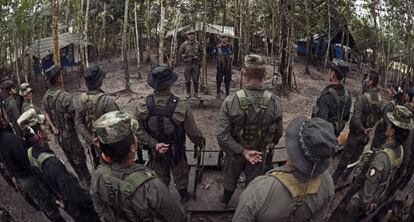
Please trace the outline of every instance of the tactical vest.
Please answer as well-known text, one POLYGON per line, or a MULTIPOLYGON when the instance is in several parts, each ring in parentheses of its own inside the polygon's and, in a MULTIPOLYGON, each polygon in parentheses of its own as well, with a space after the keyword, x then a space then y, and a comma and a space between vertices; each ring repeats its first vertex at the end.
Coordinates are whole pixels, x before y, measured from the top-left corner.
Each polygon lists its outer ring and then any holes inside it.
POLYGON ((183 54, 184 61, 187 62, 200 61, 199 54, 201 53, 199 53, 201 49, 199 45, 199 43, 194 40, 194 41, 192 44, 187 41, 185 42, 183 54))
POLYGON ((295 213, 299 208, 303 206, 304 201, 305 197, 312 194, 316 194, 319 190, 321 185, 321 180, 320 176, 315 177, 304 183, 299 182, 292 173, 288 172, 280 171, 272 171, 267 174, 279 180, 289 192, 293 199, 290 210, 289 215, 289 221, 295 221, 295 213))
POLYGON ((106 164, 101 164, 97 171, 100 173, 102 180, 104 184, 106 195, 103 196, 103 201, 113 209, 116 210, 115 215, 116 216, 115 221, 120 221, 121 218, 123 221, 136 222, 149 222, 154 221, 154 216, 150 209, 146 212, 136 212, 134 208, 132 199, 137 189, 143 184, 147 181, 155 178, 154 174, 150 172, 145 170, 145 167, 139 168, 139 170, 132 173, 123 179, 112 176, 112 170, 110 166, 106 164), (121 200, 125 200, 124 204, 121 200))
POLYGON ((172 163, 176 164, 180 161, 186 158, 185 151, 185 130, 183 124, 177 125, 173 119, 173 115, 177 105, 179 101, 179 98, 173 95, 170 96, 168 100, 166 105, 163 107, 155 105, 154 97, 155 96, 151 95, 146 98, 146 102, 148 113, 148 118, 144 120, 144 127, 148 133, 160 143, 165 143, 170 145, 170 148, 167 153, 161 156, 156 153, 155 158, 159 160, 167 156, 172 159, 172 163))
POLYGON ((83 105, 85 117, 84 118, 85 124, 90 133, 94 132, 93 131, 93 127, 94 123, 98 117, 97 114, 97 104, 100 98, 105 95, 105 93, 89 94, 85 92, 81 94, 80 98, 83 105))
MULTIPOLYGON (((329 88, 329 89, 324 91, 321 96, 327 94, 331 94, 335 99, 337 107, 335 111, 336 111, 335 121, 330 120, 332 119, 327 120, 332 123, 336 135, 339 135, 340 133, 344 128, 346 124, 343 119, 344 117, 346 105, 350 95, 347 89, 344 90, 344 95, 339 95, 337 91, 333 88, 329 88)), ((313 107, 312 116, 313 117, 317 117, 319 114, 319 110, 318 103, 317 105, 313 107)))
POLYGON ((278 126, 274 123, 270 125, 267 124, 263 121, 270 103, 272 95, 271 91, 265 90, 261 98, 247 96, 245 91, 243 89, 236 92, 240 107, 243 112, 243 122, 241 127, 235 127, 232 133, 237 142, 243 145, 248 145, 253 148, 260 150, 265 149, 267 145, 273 142, 273 139, 278 126), (249 112, 249 107, 254 105, 258 98, 259 100, 259 109, 260 107, 259 116, 259 121, 252 121, 249 112))
POLYGON ((368 112, 363 119, 363 124, 365 128, 370 128, 374 127, 377 122, 381 119, 383 113, 382 112, 382 100, 381 95, 367 92, 362 95, 367 100, 368 104, 368 112))
POLYGON ((47 93, 45 106, 50 112, 50 116, 51 120, 55 125, 58 129, 62 130, 63 129, 70 130, 74 129, 74 121, 72 118, 72 116, 63 109, 65 107, 58 107, 57 103, 59 98, 64 91, 59 89, 60 90, 52 91, 54 92, 48 91, 47 93))
POLYGON ((217 61, 219 65, 221 64, 225 65, 223 64, 228 64, 230 62, 230 58, 232 50, 232 49, 231 45, 228 45, 229 49, 230 47, 230 54, 228 55, 224 55, 222 50, 222 46, 219 45, 217 48, 217 61))
POLYGON ((30 147, 27 152, 29 160, 32 166, 37 168, 40 172, 43 172, 42 167, 43 167, 43 163, 48 159, 55 156, 54 154, 48 152, 44 152, 40 153, 38 157, 36 158, 34 158, 32 153, 33 149, 33 147, 30 147))

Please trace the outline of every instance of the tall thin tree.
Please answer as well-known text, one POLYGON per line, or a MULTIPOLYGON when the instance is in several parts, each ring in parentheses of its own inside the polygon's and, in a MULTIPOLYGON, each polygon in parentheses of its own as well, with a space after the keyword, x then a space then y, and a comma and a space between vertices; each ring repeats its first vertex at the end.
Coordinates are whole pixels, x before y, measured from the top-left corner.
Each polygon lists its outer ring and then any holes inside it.
POLYGON ((60 57, 59 38, 58 24, 59 10, 59 0, 53 0, 52 5, 52 29, 53 49, 53 58, 54 64, 59 65, 60 65, 60 57))
POLYGON ((128 55, 127 48, 128 48, 127 44, 128 24, 128 16, 129 4, 129 0, 125 0, 124 17, 123 26, 122 43, 123 59, 125 75, 125 89, 126 91, 130 91, 130 77, 128 63, 128 55))

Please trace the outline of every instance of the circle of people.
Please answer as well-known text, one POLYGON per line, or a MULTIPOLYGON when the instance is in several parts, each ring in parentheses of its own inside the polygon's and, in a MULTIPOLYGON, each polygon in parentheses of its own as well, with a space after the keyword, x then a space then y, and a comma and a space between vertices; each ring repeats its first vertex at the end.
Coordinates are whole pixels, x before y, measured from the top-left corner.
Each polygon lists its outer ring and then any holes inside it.
MULTIPOLYGON (((45 78, 49 87, 43 98, 44 112, 37 109, 32 102, 32 90, 29 84, 23 82, 18 93, 13 81, 2 82, 4 98, 1 104, 0 129, 0 152, 1 172, 10 184, 18 188, 52 221, 65 221, 58 208, 64 209, 75 221, 187 221, 187 216, 180 204, 175 201, 168 187, 172 177, 182 202, 190 201, 191 195, 188 190, 189 178, 189 168, 186 155, 186 135, 197 147, 204 148, 206 142, 196 123, 187 100, 174 95, 170 89, 178 77, 167 65, 159 64, 148 73, 147 83, 155 90, 136 106, 134 115, 120 110, 114 100, 101 89, 106 73, 100 66, 90 65, 85 72, 84 77, 88 91, 82 93, 75 99, 62 88, 63 81, 62 68, 56 64, 45 71, 45 78), (50 135, 54 137, 76 175, 72 174, 49 146, 50 135), (148 152, 149 162, 143 166, 142 149, 148 152), (95 169, 91 176, 88 168, 87 159, 95 169), (20 106, 16 98, 18 94, 25 99, 20 106), (78 134, 87 148, 85 152, 78 134)), ((226 87, 226 97, 223 101, 217 121, 217 142, 225 154, 223 169, 223 192, 220 199, 223 209, 228 207, 244 171, 246 187, 239 198, 233 221, 364 221, 378 217, 397 217, 395 206, 398 190, 402 191, 412 176, 412 161, 407 161, 412 145, 407 141, 414 126, 412 112, 413 106, 412 97, 404 107, 393 99, 395 92, 390 90, 386 93, 390 101, 382 97, 378 87, 379 75, 371 69, 364 82, 364 92, 357 97, 351 116, 352 97, 350 91, 342 84, 349 71, 347 66, 339 61, 330 62, 329 83, 317 99, 311 118, 300 116, 290 121, 285 131, 287 159, 283 165, 277 166, 267 160, 283 135, 283 117, 280 99, 262 85, 266 75, 264 58, 254 54, 245 56, 241 73, 246 83, 243 88, 233 93, 226 87), (330 215, 331 203, 337 187, 350 186, 344 198, 330 215), (328 171, 338 150, 340 140, 345 141, 335 172, 331 175, 328 171), (371 146, 368 152, 362 152, 369 141, 371 146), (349 133, 345 133, 344 128, 349 120, 349 133)), ((198 77, 192 77, 191 69, 195 69, 193 59, 189 59, 186 63, 186 84, 189 98, 191 93, 190 84, 192 79, 198 96, 198 77)))

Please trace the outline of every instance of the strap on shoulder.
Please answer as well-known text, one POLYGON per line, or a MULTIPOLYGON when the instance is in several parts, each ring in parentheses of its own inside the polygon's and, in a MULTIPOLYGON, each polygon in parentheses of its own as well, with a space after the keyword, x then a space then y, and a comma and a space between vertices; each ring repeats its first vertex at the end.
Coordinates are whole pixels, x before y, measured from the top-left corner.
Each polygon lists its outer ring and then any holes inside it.
POLYGON ((305 196, 309 194, 314 194, 318 192, 321 184, 321 180, 320 176, 313 178, 311 178, 308 182, 304 183, 300 183, 294 176, 292 173, 281 171, 274 171, 269 174, 270 175, 277 179, 288 189, 291 194, 293 198, 297 198, 301 196, 305 196))
POLYGON ((167 113, 168 117, 172 117, 173 114, 175 110, 179 100, 179 98, 173 95, 171 95, 167 103, 166 108, 167 113))
POLYGON ((265 90, 262 97, 260 101, 260 108, 263 109, 267 109, 270 103, 271 97, 272 97, 272 93, 270 91, 266 90, 265 90))
POLYGON ((241 89, 236 92, 236 94, 238 98, 240 106, 242 110, 247 110, 249 105, 250 105, 250 102, 249 102, 246 94, 244 90, 245 89, 241 89))
POLYGON ((385 153, 388 157, 390 161, 392 169, 394 169, 398 168, 401 164, 403 159, 404 154, 403 152, 403 148, 401 144, 399 148, 400 149, 401 155, 397 158, 394 151, 392 149, 388 148, 383 149, 383 150, 379 152, 381 152, 385 153))
POLYGON ((146 103, 149 116, 151 116, 153 112, 155 104, 154 99, 154 95, 150 95, 146 97, 146 103))

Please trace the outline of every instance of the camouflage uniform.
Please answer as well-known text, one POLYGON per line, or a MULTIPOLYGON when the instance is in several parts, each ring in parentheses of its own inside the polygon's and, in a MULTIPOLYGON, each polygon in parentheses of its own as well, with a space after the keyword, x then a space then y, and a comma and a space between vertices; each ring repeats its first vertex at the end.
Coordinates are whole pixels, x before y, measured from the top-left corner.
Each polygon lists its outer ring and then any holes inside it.
POLYGON ((201 44, 197 41, 195 40, 191 41, 187 40, 180 46, 179 53, 185 64, 185 68, 184 73, 185 80, 187 93, 188 96, 191 96, 191 80, 193 81, 194 87, 194 96, 198 96, 199 79, 201 63, 202 53, 202 49, 201 44))
MULTIPOLYGON (((22 135, 21 130, 18 125, 16 120, 20 117, 21 113, 18 104, 16 100, 15 95, 8 95, 4 101, 4 105, 6 113, 15 134, 19 136, 21 136, 22 135)), ((4 82, 2 86, 3 89, 9 89, 15 87, 14 83, 12 81, 8 80, 9 81, 4 82)))
POLYGON ((346 170, 348 164, 352 163, 358 160, 362 153, 364 148, 368 141, 368 135, 365 135, 364 130, 369 128, 373 128, 375 125, 381 118, 383 114, 382 107, 383 109, 383 102, 381 97, 378 92, 379 90, 376 88, 369 90, 358 97, 354 107, 354 111, 349 126, 350 130, 347 141, 344 148, 343 152, 340 157, 339 164, 333 176, 335 183, 341 176, 345 179, 348 177, 352 170, 346 170), (346 171, 344 175, 345 169, 346 171))
MULTIPOLYGON (((95 222, 99 221, 99 218, 92 206, 92 201, 89 193, 81 188, 76 179, 66 168, 62 161, 57 157, 49 147, 48 143, 46 141, 38 139, 33 146, 28 149, 27 154, 31 165, 34 170, 48 186, 53 192, 53 193, 58 199, 63 201, 65 211, 76 221, 95 222)), ((19 120, 19 125, 23 128, 32 127, 37 124, 44 124, 44 117, 37 114, 33 108, 23 113, 19 120)))
MULTIPOLYGON (((88 184, 90 184, 91 175, 90 174, 86 162, 86 158, 83 147, 81 144, 76 131, 74 122, 75 118, 75 109, 71 95, 57 86, 53 86, 48 89, 43 98, 43 105, 46 112, 55 127, 59 130, 59 134, 55 136, 56 141, 62 149, 68 161, 76 173, 80 181, 84 181, 88 184)), ((51 79, 54 75, 58 75, 60 68, 54 66, 46 72, 47 79, 51 79)))
MULTIPOLYGON (((226 191, 234 192, 240 175, 244 169, 246 178, 246 185, 256 177, 264 173, 264 168, 263 163, 250 164, 242 154, 244 149, 253 149, 265 153, 267 146, 272 143, 276 145, 281 137, 283 131, 282 108, 279 98, 259 85, 248 85, 241 90, 227 97, 224 101, 221 107, 218 119, 217 136, 218 143, 221 149, 225 152, 224 167, 224 182, 223 186, 226 191)), ((263 58, 255 55, 251 55, 245 57, 245 67, 259 67, 263 68, 265 63, 263 58)))
POLYGON ((220 44, 219 43, 214 51, 216 55, 217 65, 216 83, 217 91, 217 95, 219 98, 221 91, 220 93, 221 84, 224 77, 224 82, 225 86, 226 96, 228 96, 230 91, 231 75, 232 75, 231 71, 232 53, 232 45, 228 43, 224 45, 220 44))
POLYGON ((95 85, 96 90, 88 90, 87 92, 83 92, 75 102, 76 115, 75 120, 76 129, 78 133, 82 136, 91 153, 94 162, 95 168, 99 163, 99 154, 92 154, 94 153, 98 153, 101 151, 92 145, 94 136, 93 129, 93 125, 94 121, 104 114, 108 112, 120 110, 114 100, 110 96, 106 95, 104 91, 99 88, 102 84, 102 82, 106 75, 106 72, 99 67, 95 65, 91 65, 85 72, 85 77, 86 85, 89 86, 95 85))
POLYGON ((136 112, 137 117, 142 127, 148 135, 148 139, 142 139, 148 148, 150 155, 151 164, 157 176, 168 186, 170 182, 170 171, 171 171, 177 188, 182 195, 187 190, 189 169, 185 152, 185 136, 187 135, 193 143, 199 147, 203 147, 204 139, 201 132, 198 128, 189 105, 186 100, 182 100, 171 93, 169 87, 177 78, 175 74, 167 67, 160 65, 152 70, 148 78, 149 85, 155 89, 154 93, 149 95, 144 102, 139 103, 136 112), (169 152, 162 154, 155 150, 156 143, 165 143, 170 145, 169 152), (162 122, 162 126, 158 125, 160 117, 162 122))
POLYGON ((393 112, 395 108, 396 104, 396 102, 394 101, 390 101, 386 103, 383 109, 383 116, 381 120, 380 120, 375 128, 373 142, 372 140, 371 148, 372 150, 376 150, 381 149, 382 145, 386 142, 386 137, 385 133, 387 128, 386 118, 386 114, 389 112, 393 112))
MULTIPOLYGON (((371 162, 364 164, 369 164, 368 170, 366 172, 362 172, 365 176, 363 183, 363 188, 358 193, 354 194, 344 210, 333 220, 335 221, 359 221, 363 217, 371 210, 374 210, 381 205, 388 199, 391 192, 397 192, 390 188, 395 178, 394 177, 404 158, 403 145, 393 141, 389 141, 381 147, 382 148, 374 153, 371 162)), ((394 127, 408 130, 412 130, 414 127, 413 117, 411 112, 406 107, 396 106, 394 111, 386 114, 388 122, 388 124, 392 124, 394 127)))
POLYGON ((334 134, 333 127, 325 120, 318 118, 307 120, 303 117, 298 117, 291 121, 286 130, 287 151, 291 164, 273 169, 263 176, 259 176, 252 181, 242 193, 233 220, 235 222, 251 222, 255 221, 266 222, 281 221, 279 222, 296 221, 326 221, 326 216, 329 215, 329 205, 334 196, 334 187, 332 179, 327 170, 336 145, 336 138, 334 134))
MULTIPOLYGON (((25 97, 27 94, 32 92, 32 89, 31 89, 29 84, 27 83, 22 83, 20 87, 19 94, 23 97, 25 97)), ((21 109, 21 113, 23 113, 31 108, 35 108, 38 113, 40 113, 34 106, 32 102, 33 101, 26 101, 26 99, 24 99, 21 109)))
MULTIPOLYGON (((167 187, 148 170, 142 165, 137 164, 127 165, 113 162, 110 164, 104 163, 93 173, 91 191, 94 206, 100 216, 102 221, 159 221, 158 219, 165 221, 183 222, 187 220, 182 208, 176 204, 167 187)), ((139 129, 139 125, 136 120, 131 119, 130 115, 124 112, 114 111, 104 115, 95 122, 95 128, 99 141, 104 144, 108 144, 115 143, 122 140, 139 129)))

